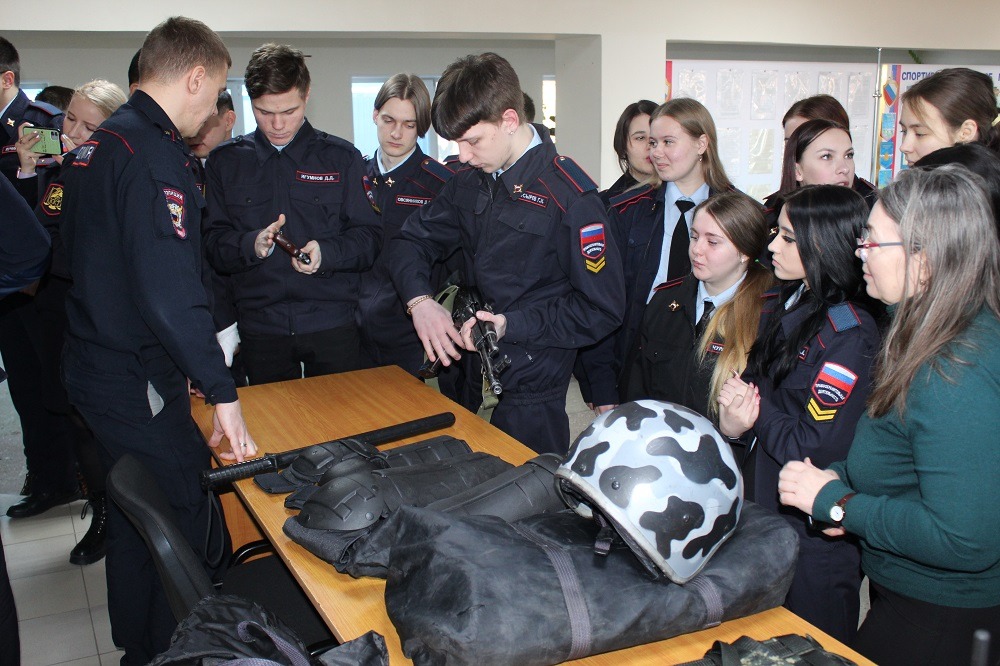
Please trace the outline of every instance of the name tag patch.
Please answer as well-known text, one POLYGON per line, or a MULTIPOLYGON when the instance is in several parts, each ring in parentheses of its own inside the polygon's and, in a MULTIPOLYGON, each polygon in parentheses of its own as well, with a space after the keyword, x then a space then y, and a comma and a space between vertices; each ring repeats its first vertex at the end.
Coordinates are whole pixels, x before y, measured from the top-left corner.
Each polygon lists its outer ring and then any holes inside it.
POLYGON ((74 161, 72 162, 73 166, 87 167, 89 164, 98 146, 98 142, 91 142, 87 141, 74 151, 74 161))
POLYGON ((2 150, 2 154, 16 153, 16 146, 17 145, 13 144, 3 146, 2 150))
POLYGON ((706 348, 706 353, 718 355, 722 353, 724 349, 724 344, 717 342, 710 342, 706 348))
POLYGON ((535 205, 544 209, 547 206, 548 198, 542 195, 529 191, 524 191, 519 194, 517 198, 523 202, 535 205))
POLYGON ((296 171, 296 180, 301 182, 320 183, 340 183, 340 175, 338 172, 328 173, 312 173, 300 171, 296 171))
POLYGON ((432 201, 432 197, 425 197, 406 195, 397 195, 395 199, 396 204, 399 205, 413 206, 420 207, 432 201))
POLYGON ((186 228, 184 227, 185 219, 184 193, 178 190, 171 188, 163 188, 163 192, 166 199, 168 210, 175 234, 182 239, 186 238, 187 234, 186 228))
POLYGON ((606 244, 604 227, 603 223, 596 223, 580 228, 580 243, 581 253, 584 257, 587 270, 594 273, 600 272, 606 264, 605 250, 606 244))

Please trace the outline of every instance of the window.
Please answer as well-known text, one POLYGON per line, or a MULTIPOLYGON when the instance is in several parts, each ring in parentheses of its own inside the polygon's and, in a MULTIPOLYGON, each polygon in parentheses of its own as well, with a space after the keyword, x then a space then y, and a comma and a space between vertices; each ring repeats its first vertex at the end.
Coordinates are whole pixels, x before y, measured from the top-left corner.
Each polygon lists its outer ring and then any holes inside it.
POLYGON ((237 119, 233 129, 234 136, 252 133, 256 128, 256 122, 252 110, 251 104, 244 85, 244 80, 241 78, 231 78, 227 80, 227 89, 232 98, 237 119))
POLYGON ((20 88, 26 95, 29 100, 34 100, 37 95, 41 90, 50 85, 48 82, 34 81, 21 81, 20 88))

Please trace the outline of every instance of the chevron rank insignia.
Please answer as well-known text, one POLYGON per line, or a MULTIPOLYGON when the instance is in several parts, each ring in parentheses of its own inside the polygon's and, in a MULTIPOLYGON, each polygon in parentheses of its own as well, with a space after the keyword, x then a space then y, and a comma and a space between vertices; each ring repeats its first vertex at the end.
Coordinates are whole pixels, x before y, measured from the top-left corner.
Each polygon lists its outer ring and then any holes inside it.
POLYGON ((810 397, 807 407, 807 410, 810 416, 817 422, 827 422, 833 420, 838 410, 837 408, 827 409, 821 408, 815 397, 810 397))
POLYGON ((597 274, 606 264, 605 251, 606 247, 604 227, 603 223, 596 223, 580 228, 580 241, 581 253, 584 257, 587 270, 597 274))

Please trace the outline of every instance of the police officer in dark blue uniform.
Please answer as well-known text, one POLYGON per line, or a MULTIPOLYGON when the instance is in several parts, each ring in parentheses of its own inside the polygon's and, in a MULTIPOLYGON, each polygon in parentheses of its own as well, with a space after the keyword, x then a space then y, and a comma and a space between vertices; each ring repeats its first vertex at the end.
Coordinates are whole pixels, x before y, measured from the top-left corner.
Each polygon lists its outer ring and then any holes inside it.
POLYGON ((0 147, 0 170, 12 183, 16 178, 19 162, 15 144, 20 137, 22 123, 29 123, 34 126, 61 129, 64 116, 63 111, 50 104, 31 101, 20 88, 20 64, 19 55, 13 43, 0 36, 0 147))
POLYGON ((258 126, 255 132, 218 147, 207 162, 208 224, 205 242, 215 270, 233 275, 242 353, 251 385, 299 378, 313 376, 363 368, 356 318, 359 273, 370 268, 382 244, 381 224, 363 190, 364 162, 356 148, 344 140, 312 128, 305 116, 311 82, 303 53, 286 45, 266 44, 253 51, 244 79, 258 126), (292 258, 274 246, 279 232, 304 254, 292 258))
POLYGON ((799 534, 799 560, 785 606, 840 641, 850 642, 857 630, 860 599, 860 551, 851 538, 829 538, 807 524, 807 516, 795 509, 780 505, 777 488, 779 472, 787 461, 808 459, 824 468, 847 457, 870 387, 870 371, 881 338, 873 316, 857 300, 862 283, 855 242, 869 213, 864 199, 849 188, 833 185, 805 187, 790 194, 778 218, 779 232, 769 246, 776 277, 786 281, 785 286, 766 295, 759 331, 742 378, 730 378, 720 393, 720 432, 731 437, 745 434, 755 439, 744 467, 745 495, 760 505, 781 513, 799 534))
MULTIPOLYGON (((232 451, 222 455, 239 460, 257 451, 242 417, 240 404, 218 343, 201 276, 200 212, 205 202, 195 184, 184 136, 194 136, 204 121, 216 112, 216 101, 225 84, 230 58, 221 38, 199 21, 176 17, 159 24, 146 38, 140 59, 140 89, 81 146, 62 170, 63 197, 59 221, 73 283, 67 298, 68 333, 63 358, 67 394, 98 438, 108 470, 125 453, 143 461, 172 505, 182 531, 197 553, 217 553, 226 549, 224 529, 209 532, 209 507, 198 480, 199 472, 209 467, 210 455, 191 418, 187 379, 215 406, 215 431, 208 445, 217 447, 225 435, 232 451)), ((124 664, 146 663, 167 646, 175 622, 145 544, 120 511, 109 506, 107 570, 109 609, 114 642, 125 650, 124 664)), ((205 563, 207 571, 215 574, 220 565, 205 563)))
MULTIPOLYGON (((380 214, 386 241, 396 236, 406 220, 414 211, 431 202, 454 173, 450 168, 425 155, 417 143, 417 138, 425 135, 430 126, 430 96, 422 79, 414 75, 401 73, 393 76, 383 85, 375 99, 373 117, 378 132, 379 148, 367 164, 367 173, 364 181, 366 192, 380 214)), ((358 310, 358 323, 365 352, 375 365, 397 365, 415 375, 424 361, 424 350, 391 280, 387 246, 383 248, 371 270, 362 274, 358 310)), ((437 264, 432 281, 436 291, 447 278, 445 263, 437 264)))
POLYGON ((477 287, 496 314, 480 311, 477 318, 495 324, 502 352, 511 358, 511 365, 501 376, 503 391, 491 422, 536 451, 566 452, 570 437, 564 402, 577 349, 604 337, 620 323, 624 302, 624 289, 619 258, 607 228, 607 219, 595 185, 572 160, 558 155, 544 127, 523 123, 523 97, 517 76, 507 61, 493 53, 462 58, 448 66, 440 79, 431 112, 437 134, 458 141, 461 160, 468 165, 447 183, 439 196, 408 219, 398 237, 389 243, 394 282, 407 307, 428 357, 449 364, 462 357, 457 348, 474 349, 469 333, 474 320, 468 320, 460 333, 453 326, 450 315, 432 298, 431 270, 434 262, 461 248, 465 283, 477 287))

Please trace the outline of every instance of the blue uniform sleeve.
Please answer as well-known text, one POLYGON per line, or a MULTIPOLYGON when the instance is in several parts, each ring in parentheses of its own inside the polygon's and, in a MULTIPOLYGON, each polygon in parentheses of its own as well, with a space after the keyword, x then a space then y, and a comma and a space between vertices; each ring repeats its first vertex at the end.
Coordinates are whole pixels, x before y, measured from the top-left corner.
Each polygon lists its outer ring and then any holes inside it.
POLYGON ((236 389, 215 336, 215 329, 200 271, 200 254, 199 201, 178 201, 175 194, 170 202, 175 208, 171 214, 164 189, 182 190, 176 183, 156 181, 156 168, 134 163, 122 173, 117 190, 119 205, 123 211, 122 240, 127 272, 133 285, 132 293, 143 320, 180 368, 213 404, 235 402, 237 398, 236 389), (183 231, 179 231, 171 215, 180 214, 183 231), (178 213, 177 204, 183 209, 178 213))
POLYGON ((4 213, 3 231, 0 235, 0 296, 5 296, 26 286, 38 279, 44 274, 50 251, 50 238, 31 209, 7 179, 0 179, 0 208, 4 213))
POLYGON ((853 439, 855 427, 864 410, 870 387, 870 370, 879 339, 874 323, 866 316, 863 325, 842 332, 829 334, 823 332, 811 343, 826 348, 818 355, 810 373, 799 368, 793 371, 778 389, 762 390, 759 415, 753 429, 761 448, 780 465, 809 457, 817 467, 825 468, 834 462, 845 459, 853 439), (835 405, 825 397, 824 385, 832 383, 848 394, 843 404, 835 405), (843 376, 830 376, 840 368, 854 375, 854 385, 846 390, 843 376))
POLYGON ((257 257, 254 250, 254 244, 261 229, 247 231, 238 229, 229 216, 226 201, 226 189, 221 175, 226 168, 235 169, 236 165, 227 161, 225 157, 216 152, 206 162, 206 195, 207 201, 204 245, 206 250, 206 256, 214 269, 225 274, 238 273, 259 264, 264 260, 257 257))
POLYGON ((388 264, 393 283, 403 304, 420 295, 434 295, 436 291, 431 279, 431 269, 434 263, 450 255, 461 244, 460 223, 454 200, 457 182, 453 179, 446 184, 439 195, 434 200, 418 209, 407 219, 398 235, 388 241, 388 264))
POLYGON ((526 307, 502 312, 507 320, 506 339, 511 342, 529 342, 540 346, 574 349, 598 342, 621 324, 625 305, 622 265, 613 236, 608 230, 607 217, 601 200, 596 192, 590 192, 575 200, 562 216, 557 251, 560 267, 569 280, 572 290, 568 295, 534 302, 526 307), (598 248, 597 243, 604 243, 603 248, 598 248))
POLYGON ((363 272, 371 267, 382 246, 382 222, 371 206, 363 187, 363 179, 365 172, 363 159, 358 151, 354 148, 345 176, 345 191, 340 216, 343 223, 341 232, 332 238, 317 239, 322 255, 321 272, 341 271, 346 272, 363 272))

